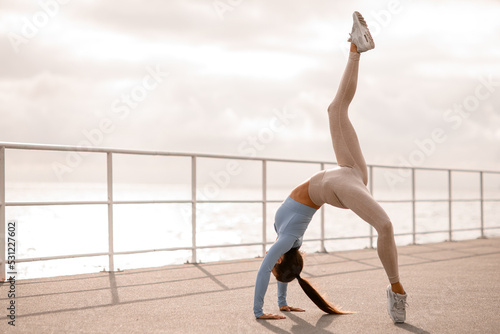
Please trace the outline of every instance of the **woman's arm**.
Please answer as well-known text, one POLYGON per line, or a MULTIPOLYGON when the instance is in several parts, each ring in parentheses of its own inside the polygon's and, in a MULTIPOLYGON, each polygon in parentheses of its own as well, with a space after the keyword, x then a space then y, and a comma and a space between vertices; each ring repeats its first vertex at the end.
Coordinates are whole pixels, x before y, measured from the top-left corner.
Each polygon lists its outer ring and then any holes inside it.
POLYGON ((285 253, 292 248, 296 240, 296 236, 286 235, 280 235, 277 241, 271 246, 262 263, 257 274, 254 297, 254 305, 253 309, 255 317, 258 318, 265 315, 263 311, 264 297, 268 287, 271 272, 278 259, 285 253))
MULTIPOLYGON (((291 312, 305 312, 305 310, 300 308, 289 306, 286 300, 287 292, 287 287, 288 283, 284 283, 279 281, 277 282, 278 290, 278 305, 280 309, 280 311, 291 312)), ((300 247, 302 243, 302 237, 295 241, 295 242, 293 246, 292 245, 293 248, 298 247, 300 247)))
POLYGON ((279 281, 277 283, 278 290, 277 288, 278 294, 278 305, 280 308, 284 306, 287 306, 286 295, 287 297, 287 287, 288 283, 284 283, 279 281))

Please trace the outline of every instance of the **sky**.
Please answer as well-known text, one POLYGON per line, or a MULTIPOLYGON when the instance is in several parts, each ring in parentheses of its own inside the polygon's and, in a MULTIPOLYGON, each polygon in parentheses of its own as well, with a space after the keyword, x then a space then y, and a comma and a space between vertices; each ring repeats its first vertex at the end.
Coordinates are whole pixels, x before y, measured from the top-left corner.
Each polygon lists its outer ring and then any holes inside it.
POLYGON ((350 114, 368 164, 500 170, 500 2, 489 0, 465 1, 388 1, 208 0, 136 1, 0 0, 0 60, 0 141, 149 150, 334 161, 326 110, 334 96, 347 59, 348 34, 351 30, 353 10, 359 10, 368 22, 377 48, 362 55, 356 96, 350 107, 350 114))

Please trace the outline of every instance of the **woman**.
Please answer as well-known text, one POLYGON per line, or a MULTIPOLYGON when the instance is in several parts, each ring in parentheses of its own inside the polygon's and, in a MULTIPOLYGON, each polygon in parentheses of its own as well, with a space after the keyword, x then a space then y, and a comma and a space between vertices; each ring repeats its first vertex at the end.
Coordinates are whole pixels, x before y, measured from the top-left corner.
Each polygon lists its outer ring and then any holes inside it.
POLYGON ((380 205, 374 200, 366 186, 368 181, 366 164, 360 148, 357 136, 348 116, 348 107, 353 98, 356 89, 360 54, 375 47, 366 23, 360 13, 353 12, 353 27, 349 40, 351 47, 348 62, 337 93, 328 109, 328 113, 333 146, 339 167, 319 172, 293 190, 276 213, 274 226, 279 237, 266 254, 257 274, 254 299, 254 314, 257 319, 284 319, 284 316, 263 313, 264 297, 272 271, 278 281, 278 302, 281 311, 296 311, 301 312, 305 310, 287 305, 286 298, 287 283, 296 278, 304 291, 319 308, 330 314, 347 314, 329 303, 304 279, 300 275, 303 265, 303 258, 298 250, 302 243, 303 235, 314 213, 325 203, 341 208, 351 209, 356 214, 375 228, 378 234, 377 251, 390 283, 387 288, 388 312, 394 322, 404 322, 406 314, 405 308, 407 296, 399 280, 397 253, 391 221, 380 205))

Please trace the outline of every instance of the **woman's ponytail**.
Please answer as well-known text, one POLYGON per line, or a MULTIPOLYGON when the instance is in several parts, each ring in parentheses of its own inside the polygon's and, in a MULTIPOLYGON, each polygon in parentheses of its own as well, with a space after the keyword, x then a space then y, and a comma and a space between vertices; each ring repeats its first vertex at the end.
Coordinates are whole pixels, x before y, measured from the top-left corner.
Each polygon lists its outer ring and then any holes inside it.
POLYGON ((297 279, 301 287, 306 294, 320 309, 326 313, 331 314, 352 314, 352 312, 344 311, 341 310, 332 305, 327 301, 324 298, 310 283, 310 282, 297 275, 297 279))
POLYGON ((273 272, 277 280, 285 283, 290 282, 296 278, 298 280, 299 284, 308 297, 323 311, 329 314, 352 314, 352 312, 342 311, 329 303, 321 295, 309 282, 300 276, 303 266, 303 258, 298 248, 293 248, 284 254, 282 261, 274 266, 273 272))

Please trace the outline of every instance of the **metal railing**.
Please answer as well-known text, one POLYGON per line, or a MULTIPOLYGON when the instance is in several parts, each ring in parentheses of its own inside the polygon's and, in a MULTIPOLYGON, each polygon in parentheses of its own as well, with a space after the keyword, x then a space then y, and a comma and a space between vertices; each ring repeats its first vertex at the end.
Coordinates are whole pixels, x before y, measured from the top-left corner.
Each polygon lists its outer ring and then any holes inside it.
MULTIPOLYGON (((6 207, 13 206, 85 205, 107 205, 108 243, 108 252, 77 254, 32 258, 16 259, 16 263, 85 257, 108 256, 109 260, 109 271, 115 271, 114 256, 120 255, 146 253, 160 251, 168 251, 187 250, 191 251, 191 263, 197 263, 197 249, 250 246, 262 246, 262 256, 266 251, 266 246, 271 243, 267 241, 267 203, 281 203, 281 200, 268 200, 267 195, 267 162, 311 164, 319 166, 319 170, 325 169, 326 165, 336 164, 330 161, 319 161, 263 158, 222 155, 181 153, 99 148, 87 148, 67 146, 9 143, 0 143, 0 271, 4 276, 6 272, 6 207), (106 154, 107 187, 107 201, 63 201, 41 202, 6 202, 6 182, 5 178, 6 164, 6 150, 29 150, 83 152, 106 154), (191 219, 192 239, 191 246, 155 249, 124 251, 114 251, 113 240, 113 215, 114 205, 121 204, 162 204, 165 203, 191 204, 191 219), (113 155, 127 155, 185 157, 191 159, 191 200, 162 200, 120 201, 114 200, 113 191, 113 155), (197 246, 197 205, 202 203, 258 203, 262 205, 262 238, 260 242, 250 243, 207 245, 197 246), (197 198, 197 160, 201 158, 260 161, 262 165, 261 175, 262 181, 262 200, 201 200, 197 198)), ((390 166, 378 165, 368 165, 371 180, 373 180, 373 172, 375 168, 390 169, 396 169, 403 168, 411 171, 411 198, 406 200, 378 200, 379 202, 406 203, 412 203, 412 231, 408 233, 400 233, 395 236, 412 236, 413 245, 417 242, 416 238, 418 234, 448 233, 448 240, 453 240, 453 232, 480 231, 481 237, 485 237, 485 230, 492 229, 500 229, 500 225, 486 227, 484 223, 484 202, 500 202, 500 199, 484 199, 484 174, 496 174, 500 175, 500 171, 491 171, 390 166), (452 202, 468 201, 472 199, 452 199, 452 176, 454 172, 478 173, 480 182, 480 198, 472 200, 480 202, 480 226, 476 228, 454 229, 452 222, 452 202), (448 202, 448 229, 433 231, 417 231, 416 218, 416 202, 448 202), (448 199, 416 199, 416 170, 429 171, 443 171, 448 173, 448 199)), ((306 242, 320 242, 321 251, 326 251, 324 241, 369 238, 369 244, 373 249, 374 232, 371 226, 369 235, 329 238, 325 237, 325 211, 323 206, 320 211, 320 238, 303 240, 306 242)), ((369 187, 373 193, 373 184, 370 180, 369 187)))

